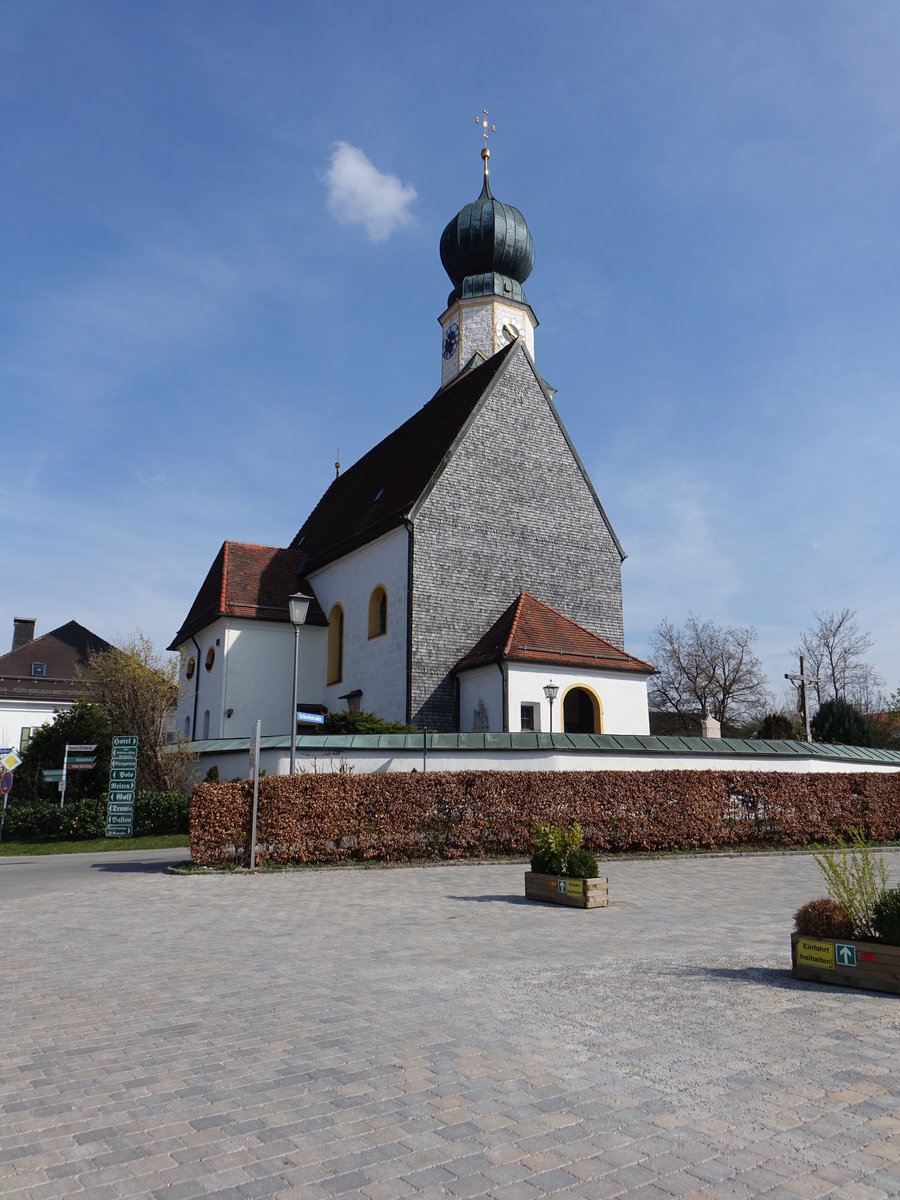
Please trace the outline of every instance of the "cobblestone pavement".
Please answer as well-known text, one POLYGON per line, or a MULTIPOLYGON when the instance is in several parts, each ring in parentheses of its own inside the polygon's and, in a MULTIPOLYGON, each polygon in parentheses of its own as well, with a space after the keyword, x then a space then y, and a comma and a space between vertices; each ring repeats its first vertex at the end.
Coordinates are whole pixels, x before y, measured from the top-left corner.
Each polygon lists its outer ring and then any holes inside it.
MULTIPOLYGON (((522 865, 454 865, 386 870, 325 870, 261 876, 168 876, 155 869, 117 869, 115 856, 51 889, 15 888, 15 860, 0 860, 2 1051, 0 1062, 0 1194, 24 1198, 206 1197, 400 1198, 475 1197, 522 1200, 551 1195, 591 1198, 765 1197, 782 1200, 832 1195, 858 1200, 900 1195, 900 998, 795 982, 789 974, 791 915, 800 903, 824 892, 818 870, 804 854, 748 858, 702 857, 607 862, 612 907, 585 911, 524 902, 522 865)), ((900 852, 886 853, 894 880, 900 873, 900 852)))

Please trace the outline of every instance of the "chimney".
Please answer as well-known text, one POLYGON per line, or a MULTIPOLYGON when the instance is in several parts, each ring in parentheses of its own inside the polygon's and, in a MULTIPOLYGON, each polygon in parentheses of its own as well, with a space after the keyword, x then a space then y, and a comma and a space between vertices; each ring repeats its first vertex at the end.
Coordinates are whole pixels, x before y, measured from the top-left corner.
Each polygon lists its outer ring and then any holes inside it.
POLYGON ((34 638, 36 618, 24 618, 16 617, 14 620, 14 631, 13 635, 12 652, 30 643, 34 638))

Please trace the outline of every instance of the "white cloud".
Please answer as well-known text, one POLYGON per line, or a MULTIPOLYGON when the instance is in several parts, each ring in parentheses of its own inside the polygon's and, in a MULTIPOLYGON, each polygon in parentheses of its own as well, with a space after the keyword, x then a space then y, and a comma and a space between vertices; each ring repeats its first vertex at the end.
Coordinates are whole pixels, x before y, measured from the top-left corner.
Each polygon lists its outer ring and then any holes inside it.
POLYGON ((382 242, 399 229, 410 224, 413 218, 409 208, 417 197, 416 189, 410 184, 403 184, 397 176, 380 172, 360 149, 344 142, 337 142, 325 177, 328 187, 328 206, 331 213, 340 223, 348 225, 361 225, 372 242, 382 242))

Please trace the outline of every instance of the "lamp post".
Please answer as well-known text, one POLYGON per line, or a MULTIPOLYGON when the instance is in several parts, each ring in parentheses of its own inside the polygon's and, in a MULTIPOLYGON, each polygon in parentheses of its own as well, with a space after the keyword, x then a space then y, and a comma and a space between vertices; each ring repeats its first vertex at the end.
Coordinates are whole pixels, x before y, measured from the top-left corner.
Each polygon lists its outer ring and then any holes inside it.
POLYGON ((296 766, 296 735, 299 657, 299 643, 300 627, 305 622, 311 598, 299 592, 289 597, 288 602, 290 620, 294 627, 295 638, 293 676, 291 720, 291 739, 290 774, 294 775, 296 766))
POLYGON ((553 704, 558 694, 559 689, 558 685, 553 684, 552 679, 548 684, 543 687, 544 694, 549 703, 549 731, 552 735, 552 722, 553 704))

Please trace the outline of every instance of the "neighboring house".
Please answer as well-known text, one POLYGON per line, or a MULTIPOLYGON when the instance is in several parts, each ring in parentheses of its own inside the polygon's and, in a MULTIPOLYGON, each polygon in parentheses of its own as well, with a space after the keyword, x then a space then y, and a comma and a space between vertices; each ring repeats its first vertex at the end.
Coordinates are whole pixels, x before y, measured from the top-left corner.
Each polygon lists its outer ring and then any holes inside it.
MULTIPOLYGON (((521 212, 492 198, 485 161, 483 193, 452 220, 441 237, 441 258, 454 286, 441 321, 441 388, 426 405, 333 481, 286 550, 225 542, 170 649, 181 653, 183 683, 177 729, 197 740, 247 735, 258 718, 265 733, 284 733, 289 726, 294 642, 287 612, 287 596, 301 590, 316 599, 301 635, 300 708, 358 706, 385 718, 439 731, 466 729, 472 725, 473 674, 460 667, 512 606, 527 599, 527 616, 540 610, 568 647, 560 658, 527 658, 506 672, 507 697, 478 711, 480 729, 520 730, 523 706, 551 665, 566 687, 590 688, 593 731, 647 732, 646 676, 653 669, 624 653, 621 572, 623 551, 532 357, 537 320, 521 288, 534 263, 534 244, 521 212), (595 640, 583 655, 571 649, 584 635, 595 640)), ((588 724, 587 710, 571 700, 556 711, 553 729, 588 724)))
POLYGON ((35 619, 15 617, 12 650, 0 658, 0 745, 24 751, 34 729, 53 721, 57 711, 65 711, 71 708, 79 693, 78 671, 87 664, 89 655, 111 649, 110 644, 74 620, 35 639, 35 619))

